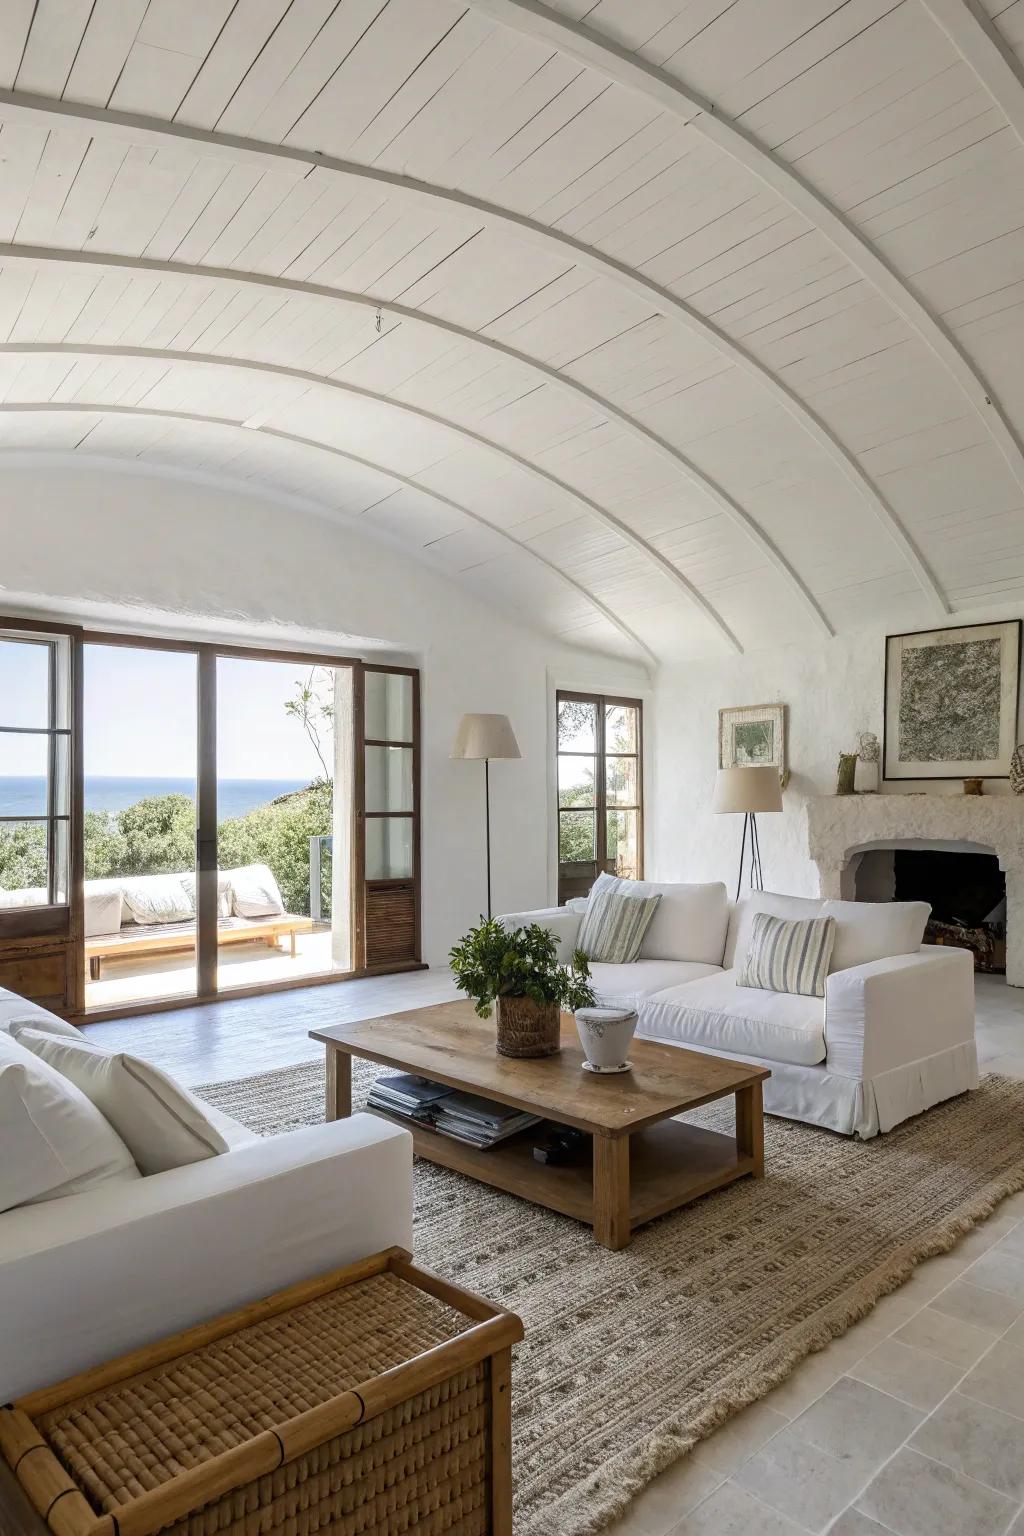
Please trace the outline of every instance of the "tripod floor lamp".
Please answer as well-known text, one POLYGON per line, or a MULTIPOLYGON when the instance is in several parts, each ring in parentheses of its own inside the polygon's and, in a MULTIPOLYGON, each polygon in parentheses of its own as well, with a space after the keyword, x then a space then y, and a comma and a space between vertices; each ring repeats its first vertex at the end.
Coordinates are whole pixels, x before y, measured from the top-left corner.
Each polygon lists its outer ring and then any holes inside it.
POLYGON ((749 883, 752 890, 764 890, 756 816, 758 812, 768 813, 781 812, 783 808, 778 767, 770 766, 741 766, 718 769, 712 809, 719 814, 743 814, 744 819, 736 893, 738 901, 749 840, 749 883))
POLYGON ((451 753, 452 759, 484 761, 487 912, 488 920, 492 917, 490 830, 489 764, 491 759, 519 759, 521 754, 513 729, 507 716, 498 714, 465 714, 460 721, 451 753))

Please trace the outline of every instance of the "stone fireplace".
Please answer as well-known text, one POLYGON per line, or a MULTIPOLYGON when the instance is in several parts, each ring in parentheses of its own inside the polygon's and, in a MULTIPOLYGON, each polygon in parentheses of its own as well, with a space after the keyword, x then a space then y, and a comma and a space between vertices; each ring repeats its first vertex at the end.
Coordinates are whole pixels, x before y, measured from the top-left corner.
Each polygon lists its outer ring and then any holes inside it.
POLYGON ((1005 877, 1006 913, 1006 973, 1009 984, 1024 987, 1024 797, 929 794, 868 794, 811 798, 807 803, 808 853, 817 868, 821 895, 826 898, 854 899, 857 894, 856 877, 860 856, 874 850, 916 849, 994 855, 1005 877))

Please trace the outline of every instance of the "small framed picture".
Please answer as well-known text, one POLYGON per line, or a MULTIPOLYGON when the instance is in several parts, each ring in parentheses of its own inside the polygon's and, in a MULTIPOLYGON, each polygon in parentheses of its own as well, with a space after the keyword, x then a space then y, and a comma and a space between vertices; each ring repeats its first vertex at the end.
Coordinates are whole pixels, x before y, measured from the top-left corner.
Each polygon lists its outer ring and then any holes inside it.
POLYGON ((719 767, 775 765, 778 770, 784 788, 789 778, 787 751, 787 709, 785 704, 772 704, 725 708, 719 710, 719 767))
POLYGON ((889 636, 886 640, 885 686, 884 779, 1008 778, 1011 756, 1016 746, 1020 683, 1021 621, 1017 620, 889 636))

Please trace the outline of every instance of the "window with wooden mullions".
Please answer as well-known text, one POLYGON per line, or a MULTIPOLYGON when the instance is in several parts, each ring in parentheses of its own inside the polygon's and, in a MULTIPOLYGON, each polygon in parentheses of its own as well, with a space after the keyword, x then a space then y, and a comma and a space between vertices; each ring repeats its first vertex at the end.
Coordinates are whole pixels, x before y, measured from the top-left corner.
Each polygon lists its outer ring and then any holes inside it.
POLYGON ((556 698, 557 732, 558 901, 586 895, 600 872, 605 871, 626 878, 643 878, 642 757, 642 704, 637 700, 559 691, 556 698))

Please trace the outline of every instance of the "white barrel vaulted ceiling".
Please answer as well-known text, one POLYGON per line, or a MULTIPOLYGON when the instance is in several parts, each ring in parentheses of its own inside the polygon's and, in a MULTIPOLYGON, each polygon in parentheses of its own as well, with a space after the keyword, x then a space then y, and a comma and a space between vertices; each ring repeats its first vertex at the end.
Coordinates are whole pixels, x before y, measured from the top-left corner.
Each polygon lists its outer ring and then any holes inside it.
POLYGON ((0 10, 0 455, 45 451, 215 472, 316 507, 339 522, 394 538, 410 553, 570 642, 656 660, 807 642, 876 621, 908 627, 1024 601, 1024 0, 531 0, 4 0, 0 10))

